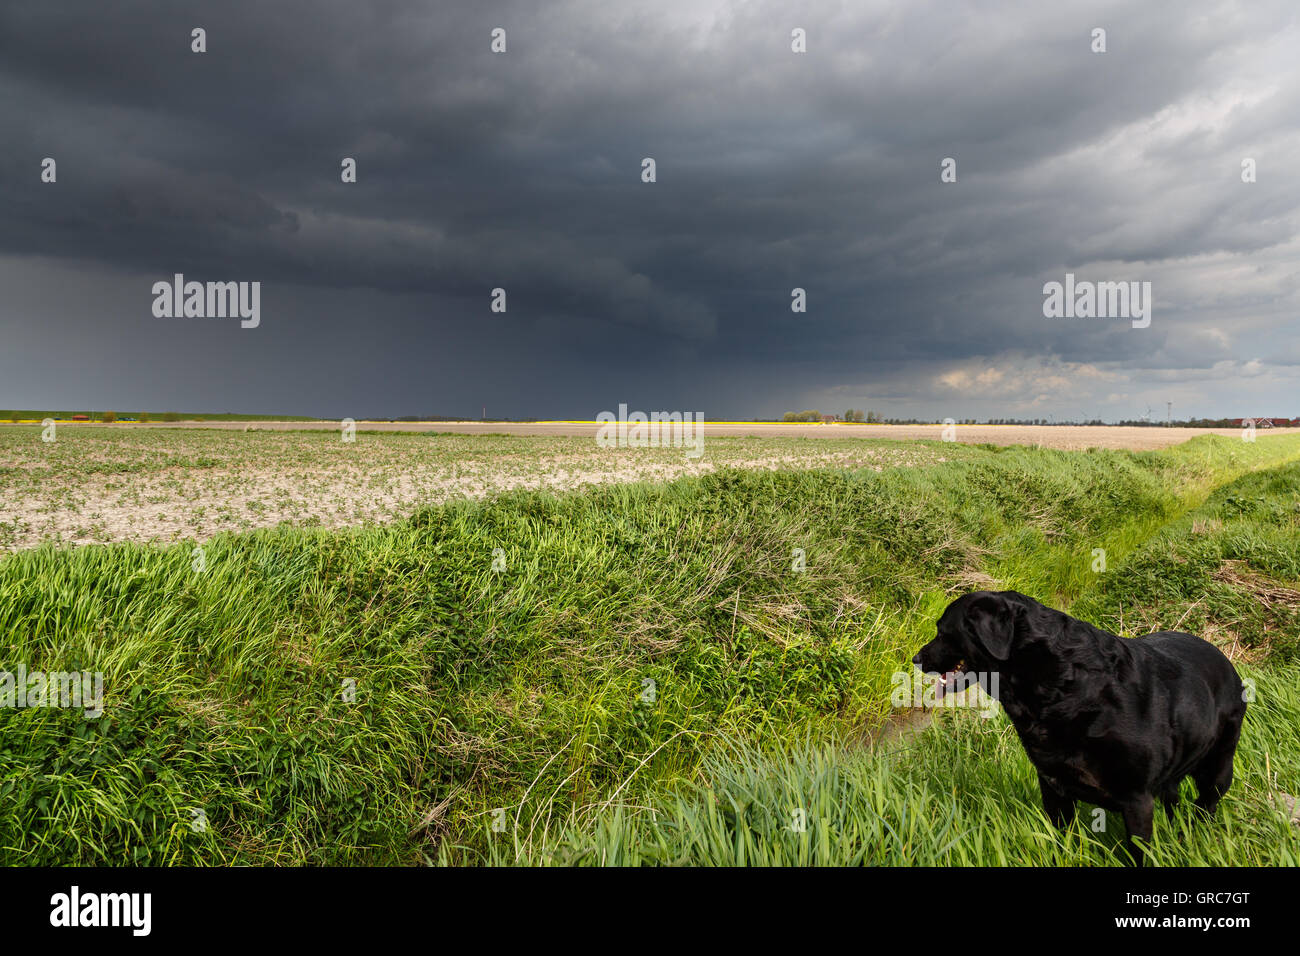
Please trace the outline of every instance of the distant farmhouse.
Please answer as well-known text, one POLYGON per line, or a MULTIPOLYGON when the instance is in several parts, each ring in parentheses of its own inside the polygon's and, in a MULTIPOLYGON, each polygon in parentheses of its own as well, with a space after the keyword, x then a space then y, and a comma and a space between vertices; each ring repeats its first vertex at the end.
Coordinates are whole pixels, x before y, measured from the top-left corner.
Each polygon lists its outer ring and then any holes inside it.
POLYGON ((1289 427, 1300 427, 1300 418, 1274 417, 1234 419, 1233 424, 1237 427, 1244 427, 1252 421, 1257 428, 1289 427))

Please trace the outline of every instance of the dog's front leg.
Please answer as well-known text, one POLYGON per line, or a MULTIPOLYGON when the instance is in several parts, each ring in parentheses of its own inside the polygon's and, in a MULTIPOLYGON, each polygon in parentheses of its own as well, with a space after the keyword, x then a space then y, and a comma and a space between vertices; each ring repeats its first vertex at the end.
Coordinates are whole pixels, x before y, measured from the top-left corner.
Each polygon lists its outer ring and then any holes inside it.
POLYGON ((1138 840, 1148 844, 1151 840, 1153 829, 1153 817, 1154 799, 1151 794, 1140 794, 1121 804, 1121 808, 1127 832, 1126 844, 1132 855, 1136 866, 1143 867, 1143 852, 1138 840))
POLYGON ((1045 812, 1052 824, 1062 830, 1066 829, 1075 817, 1076 811, 1075 800, 1051 783, 1043 774, 1039 772, 1038 777, 1045 812))

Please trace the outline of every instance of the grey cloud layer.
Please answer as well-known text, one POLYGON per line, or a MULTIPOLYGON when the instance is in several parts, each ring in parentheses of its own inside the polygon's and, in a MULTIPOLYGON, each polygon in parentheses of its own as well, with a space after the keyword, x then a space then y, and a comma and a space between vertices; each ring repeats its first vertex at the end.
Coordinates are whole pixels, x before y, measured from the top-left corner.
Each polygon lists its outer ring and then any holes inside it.
MULTIPOLYGON (((7 4, 0 15, 0 122, 13 146, 0 153, 0 255, 124 275, 260 279, 301 336, 234 341, 220 354, 242 370, 240 405, 331 414, 328 394, 286 373, 250 377, 248 368, 308 368, 365 313, 367 334, 401 338, 349 386, 379 410, 471 412, 486 391, 510 414, 591 414, 625 400, 749 417, 800 403, 881 399, 892 414, 1073 414, 1079 405, 1124 418, 1181 382, 1207 413, 1300 413, 1237 407, 1244 401, 1288 402, 1295 382, 1300 88, 1293 3, 1101 4, 456 3, 7 4), (1040 287, 1068 270, 1093 279, 1149 279, 1155 284, 1156 321, 1140 333, 1124 322, 1044 320, 1040 287), (59 159, 59 184, 40 185, 36 166, 46 154, 59 159), (511 297, 507 317, 488 313, 488 293, 502 285, 511 297), (427 387, 413 388, 414 352, 435 365, 427 387), (359 183, 339 183, 341 157, 358 158, 359 183), (209 53, 189 53, 189 30, 207 28, 209 53), (789 312, 793 286, 808 289, 809 314, 789 312), (487 51, 492 27, 509 31, 505 56, 487 51), (1242 157, 1259 160, 1259 183, 1240 183, 1242 157), (1092 27, 1107 28, 1109 53, 1089 52, 1092 27), (958 183, 939 183, 939 161, 956 157, 958 183), (808 30, 809 53, 789 52, 793 26, 808 30), (659 182, 639 182, 641 157, 656 158, 659 182), (239 354, 283 342, 283 361, 239 354)), ((43 319, 75 341, 121 313, 148 308, 117 284, 43 319)), ((193 406, 182 382, 144 369, 119 404, 193 406)), ((187 362, 188 333, 145 349, 156 361, 187 362)), ((10 352, 12 389, 35 360, 10 352)), ((34 404, 9 391, 0 404, 34 404)))

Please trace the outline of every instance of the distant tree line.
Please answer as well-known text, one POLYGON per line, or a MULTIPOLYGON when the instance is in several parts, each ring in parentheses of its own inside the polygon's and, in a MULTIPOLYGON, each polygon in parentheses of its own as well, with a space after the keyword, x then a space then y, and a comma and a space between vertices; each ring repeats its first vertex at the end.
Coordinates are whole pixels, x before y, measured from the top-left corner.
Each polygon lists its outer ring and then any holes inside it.
MULTIPOLYGON (((1086 425, 1093 426, 1164 427, 1229 428, 1241 427, 1247 421, 1255 421, 1258 427, 1300 427, 1300 418, 1272 417, 1259 417, 1254 419, 1244 418, 1195 419, 1166 421, 1145 419, 1123 420, 1112 423, 1100 419, 1052 420, 1041 418, 1022 419, 1012 418, 994 418, 983 420, 972 418, 954 419, 955 424, 968 425, 1074 426, 1086 425)), ((875 412, 850 409, 841 415, 825 415, 817 410, 785 413, 782 420, 786 422, 811 422, 834 421, 876 423, 896 425, 936 425, 935 419, 899 418, 885 418, 875 412)))
POLYGON ((849 409, 844 412, 842 416, 833 414, 828 415, 822 413, 818 410, 806 410, 799 412, 786 412, 783 417, 783 422, 811 422, 834 421, 876 423, 883 422, 877 412, 849 409))

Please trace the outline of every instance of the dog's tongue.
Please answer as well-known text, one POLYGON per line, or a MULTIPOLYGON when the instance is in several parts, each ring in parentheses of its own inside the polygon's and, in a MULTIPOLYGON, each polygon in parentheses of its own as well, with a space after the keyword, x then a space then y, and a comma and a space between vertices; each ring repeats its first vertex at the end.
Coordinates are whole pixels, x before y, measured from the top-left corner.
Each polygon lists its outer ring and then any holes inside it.
POLYGON ((950 671, 941 675, 941 677, 937 685, 937 698, 942 698, 948 693, 955 688, 956 671, 950 671))

